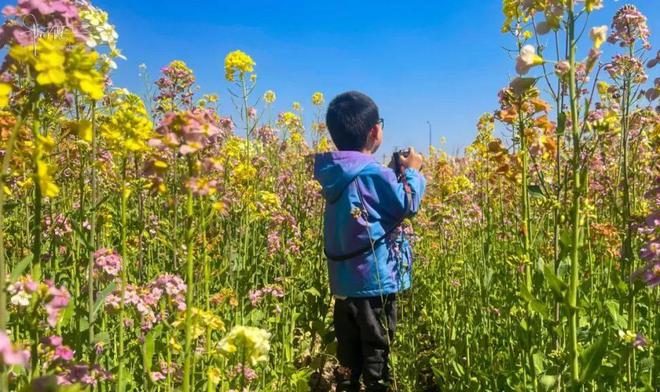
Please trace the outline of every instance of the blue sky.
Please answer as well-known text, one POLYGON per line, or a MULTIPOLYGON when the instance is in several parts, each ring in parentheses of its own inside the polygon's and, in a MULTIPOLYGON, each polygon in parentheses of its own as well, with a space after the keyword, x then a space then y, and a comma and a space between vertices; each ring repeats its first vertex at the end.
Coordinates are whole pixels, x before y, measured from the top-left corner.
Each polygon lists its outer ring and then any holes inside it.
MULTIPOLYGON (((502 20, 500 0, 458 1, 307 1, 175 1, 167 0, 153 1, 102 0, 94 2, 108 12, 120 35, 119 45, 129 60, 121 62, 113 77, 115 84, 141 93, 145 90, 138 74, 138 64, 145 63, 154 79, 160 67, 175 59, 183 60, 194 70, 202 92, 216 92, 220 94, 221 111, 230 112, 232 108, 223 75, 224 56, 232 50, 241 49, 254 57, 259 78, 257 93, 272 89, 277 93, 276 112, 289 110, 293 101, 302 102, 307 119, 312 115, 311 94, 316 91, 322 91, 328 100, 341 91, 356 89, 374 97, 386 122, 384 144, 379 154, 390 153, 393 147, 412 145, 425 152, 428 146, 428 121, 432 123, 434 145, 439 146, 441 136, 446 139, 445 148, 453 153, 461 151, 473 139, 476 121, 482 113, 497 108, 497 91, 514 76, 513 60, 504 49, 513 47, 513 38, 500 32, 502 20)), ((633 0, 648 17, 652 31, 660 30, 660 8, 657 0, 633 0)), ((617 8, 624 3, 613 0, 605 0, 606 8, 592 15, 589 25, 608 24, 617 8)), ((585 54, 589 44, 587 39, 582 49, 585 54)), ((660 40, 652 38, 652 43, 660 44, 660 40)))

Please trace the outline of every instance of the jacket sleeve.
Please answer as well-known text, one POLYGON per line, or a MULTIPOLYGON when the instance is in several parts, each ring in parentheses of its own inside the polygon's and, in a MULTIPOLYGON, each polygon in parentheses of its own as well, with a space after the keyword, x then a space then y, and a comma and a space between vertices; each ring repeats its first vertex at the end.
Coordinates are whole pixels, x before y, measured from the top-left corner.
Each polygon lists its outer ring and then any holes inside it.
POLYGON ((371 167, 366 174, 359 177, 359 185, 371 216, 385 224, 395 223, 400 220, 407 210, 407 216, 412 216, 418 212, 423 194, 425 190, 426 181, 422 174, 418 171, 413 169, 406 169, 404 174, 410 188, 411 196, 409 201, 404 184, 397 181, 397 179, 393 171, 386 167, 379 166, 377 167, 371 167), (408 202, 412 202, 409 209, 408 202))
MULTIPOLYGON (((410 215, 416 214, 419 210, 422 198, 425 192, 426 184, 426 180, 424 176, 416 169, 409 168, 405 170, 405 177, 411 191, 411 198, 412 204, 410 208, 410 215)), ((408 203, 407 198, 405 194, 405 189, 404 192, 405 203, 408 203)), ((398 185, 403 189, 405 185, 400 183, 398 185)))

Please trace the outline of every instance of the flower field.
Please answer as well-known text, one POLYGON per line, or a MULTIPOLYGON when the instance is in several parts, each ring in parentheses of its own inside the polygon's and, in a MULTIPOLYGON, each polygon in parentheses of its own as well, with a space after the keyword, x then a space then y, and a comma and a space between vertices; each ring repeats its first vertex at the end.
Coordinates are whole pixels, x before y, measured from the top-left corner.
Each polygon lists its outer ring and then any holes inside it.
MULTIPOLYGON (((3 9, 0 44, 4 58, 0 81, 0 391, 334 391, 335 344, 322 233, 324 203, 312 174, 313 155, 334 149, 324 123, 325 96, 319 92, 279 114, 272 109, 278 95, 259 85, 257 59, 240 50, 228 53, 217 78, 224 78, 228 92, 206 93, 184 61, 174 60, 153 74, 141 66, 146 90, 132 92, 111 84, 112 73, 123 57, 110 15, 85 0, 19 0, 3 9)), ((475 119, 474 142, 458 157, 431 148, 424 162, 428 187, 420 213, 401 227, 415 249, 413 288, 399 296, 399 324, 391 358, 396 391, 657 391, 660 386, 660 295, 660 74, 660 51, 653 50, 648 22, 641 9, 654 6, 640 0, 638 7, 597 0, 502 0, 503 33, 512 39, 511 83, 492 93, 494 111, 475 119), (592 26, 588 17, 606 7, 619 7, 609 25, 592 26), (611 47, 617 54, 606 58, 601 50, 611 47)))

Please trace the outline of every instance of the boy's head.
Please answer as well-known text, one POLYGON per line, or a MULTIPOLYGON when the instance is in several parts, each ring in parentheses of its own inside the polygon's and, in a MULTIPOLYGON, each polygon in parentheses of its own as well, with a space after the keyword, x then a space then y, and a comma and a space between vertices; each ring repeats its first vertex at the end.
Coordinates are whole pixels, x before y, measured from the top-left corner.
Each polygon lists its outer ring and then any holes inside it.
POLYGON ((357 91, 349 91, 336 96, 329 104, 326 116, 326 124, 333 141, 339 150, 350 150, 373 153, 377 150, 382 141, 382 126, 377 106, 371 98, 357 91))

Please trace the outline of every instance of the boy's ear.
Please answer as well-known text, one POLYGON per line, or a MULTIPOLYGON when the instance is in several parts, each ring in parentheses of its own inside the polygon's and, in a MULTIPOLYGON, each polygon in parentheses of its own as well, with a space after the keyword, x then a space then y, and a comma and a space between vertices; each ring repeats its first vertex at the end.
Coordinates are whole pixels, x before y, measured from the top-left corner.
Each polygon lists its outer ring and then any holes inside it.
POLYGON ((370 130, 369 132, 369 136, 374 139, 377 139, 378 137, 378 125, 374 125, 370 130))

